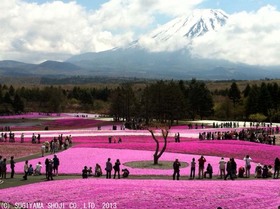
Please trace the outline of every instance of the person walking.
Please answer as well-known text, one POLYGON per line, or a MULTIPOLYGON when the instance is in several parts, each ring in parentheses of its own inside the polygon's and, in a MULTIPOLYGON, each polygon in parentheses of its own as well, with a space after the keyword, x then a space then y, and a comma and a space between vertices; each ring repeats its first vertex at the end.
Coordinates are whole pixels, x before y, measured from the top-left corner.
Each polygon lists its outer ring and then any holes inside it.
POLYGON ((27 180, 28 171, 29 167, 28 164, 28 160, 26 160, 24 166, 24 174, 23 179, 26 180, 27 180))
POLYGON ((58 158, 57 155, 54 155, 53 162, 53 167, 54 175, 58 176, 58 168, 60 163, 58 158))
POLYGON ((180 174, 180 167, 181 165, 179 161, 177 160, 179 159, 176 159, 173 164, 174 173, 173 174, 173 179, 174 181, 176 176, 177 178, 177 180, 179 180, 180 174))
POLYGON ((231 178, 229 179, 234 180, 233 178, 232 171, 232 160, 231 159, 229 160, 228 161, 226 165, 226 169, 227 173, 225 177, 224 178, 225 181, 229 175, 230 177, 231 178))
POLYGON ((191 162, 191 166, 190 179, 194 179, 195 177, 195 168, 196 164, 195 159, 194 157, 191 162))
POLYGON ((112 167, 112 163, 110 162, 111 160, 111 158, 107 158, 109 159, 107 160, 105 169, 106 171, 106 178, 109 179, 111 178, 112 167))
POLYGON ((15 166, 14 156, 11 156, 10 162, 11 174, 11 178, 14 178, 15 170, 14 172, 15 166))
POLYGON ((118 177, 120 180, 120 163, 119 159, 117 159, 113 168, 114 168, 114 180, 116 177, 116 173, 118 173, 118 177))
POLYGON ((220 161, 219 162, 220 177, 221 179, 225 177, 225 173, 226 163, 223 157, 222 157, 220 161))

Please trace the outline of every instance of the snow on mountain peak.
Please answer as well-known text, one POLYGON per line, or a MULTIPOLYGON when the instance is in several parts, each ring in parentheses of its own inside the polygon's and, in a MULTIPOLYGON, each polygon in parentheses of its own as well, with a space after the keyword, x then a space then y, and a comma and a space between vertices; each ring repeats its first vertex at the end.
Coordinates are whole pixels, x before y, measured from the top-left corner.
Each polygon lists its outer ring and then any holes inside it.
POLYGON ((201 10, 194 10, 192 14, 188 16, 182 16, 174 19, 162 26, 153 31, 150 35, 154 38, 164 41, 174 36, 174 35, 189 38, 193 38, 204 35, 207 32, 212 31, 216 31, 220 28, 227 22, 228 16, 221 10, 216 10, 205 9, 201 10))
POLYGON ((189 44, 192 39, 198 37, 203 36, 206 32, 217 31, 226 24, 228 17, 222 10, 204 9, 193 10, 192 14, 178 17, 159 27, 150 33, 141 37, 140 39, 135 41, 130 44, 129 48, 139 47, 148 49, 151 51, 166 51, 175 50, 183 47, 189 44))

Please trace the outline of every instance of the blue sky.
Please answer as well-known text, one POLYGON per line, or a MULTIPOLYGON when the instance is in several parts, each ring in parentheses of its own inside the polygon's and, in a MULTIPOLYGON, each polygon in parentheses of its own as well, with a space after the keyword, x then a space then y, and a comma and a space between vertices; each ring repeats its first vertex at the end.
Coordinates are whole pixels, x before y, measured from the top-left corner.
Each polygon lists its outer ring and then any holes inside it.
MULTIPOLYGON (((278 0, 204 0, 199 6, 198 4, 198 8, 206 8, 221 9, 230 14, 235 12, 246 11, 254 11, 259 9, 259 8, 268 4, 275 6, 279 9, 280 7, 280 1, 278 0)), ((103 4, 109 1, 107 0, 76 0, 76 2, 89 10, 95 10, 99 8, 103 4)), ((52 2, 52 0, 24 0, 27 2, 35 2, 40 4, 48 2, 52 2)), ((71 0, 61 0, 66 3, 67 3, 71 2, 71 0)))
POLYGON ((237 12, 245 11, 249 12, 258 10, 260 8, 269 4, 273 6, 276 6, 279 10, 280 6, 280 1, 278 0, 220 0, 216 1, 212 0, 206 0, 200 5, 202 8, 206 8, 221 9, 230 14, 237 12))
MULTIPOLYGON (((89 52, 98 52, 128 45, 132 42, 144 38, 149 38, 149 33, 158 27, 179 16, 187 17, 195 9, 221 9, 229 15, 229 20, 223 30, 211 36, 206 36, 193 42, 191 48, 196 55, 208 58, 214 58, 250 64, 269 65, 280 65, 280 0, 75 0, 64 0, 60 1, 46 0, 0 0, 0 60, 9 59, 34 63, 39 63, 46 60, 52 60, 63 61, 74 55, 89 52)), ((180 47, 187 47, 180 45, 178 40, 174 39, 169 48, 180 47)), ((155 45, 160 43, 155 43, 150 46, 159 48, 149 49, 156 51, 163 47, 155 45)))
MULTIPOLYGON (((77 0, 76 2, 84 7, 90 10, 94 9, 94 10, 99 8, 101 4, 108 2, 105 0, 77 0)), ((27 2, 35 2, 40 4, 48 2, 50 2, 53 0, 24 0, 27 2)), ((62 2, 68 3, 72 0, 62 0, 62 2)))

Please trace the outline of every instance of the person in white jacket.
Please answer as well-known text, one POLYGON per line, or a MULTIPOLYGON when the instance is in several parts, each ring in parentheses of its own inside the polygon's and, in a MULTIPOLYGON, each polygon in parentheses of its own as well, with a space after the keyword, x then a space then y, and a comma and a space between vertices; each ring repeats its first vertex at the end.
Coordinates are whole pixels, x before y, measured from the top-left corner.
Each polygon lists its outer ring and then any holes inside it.
POLYGON ((246 178, 250 178, 250 174, 251 164, 250 163, 252 160, 249 155, 246 155, 246 157, 244 157, 245 165, 245 176, 246 178))

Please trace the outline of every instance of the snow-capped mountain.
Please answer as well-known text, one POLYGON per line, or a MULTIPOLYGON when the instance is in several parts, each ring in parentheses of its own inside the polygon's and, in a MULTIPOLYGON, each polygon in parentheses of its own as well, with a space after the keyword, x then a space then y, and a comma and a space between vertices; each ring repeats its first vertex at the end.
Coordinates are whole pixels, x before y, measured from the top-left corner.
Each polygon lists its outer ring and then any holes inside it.
MULTIPOLYGON (((43 63, 43 72, 41 64, 39 70, 34 69, 32 72, 48 74, 53 75, 53 72, 65 73, 65 65, 69 72, 65 76, 76 72, 80 75, 122 77, 134 77, 164 79, 190 79, 192 78, 217 80, 222 79, 255 79, 275 77, 280 77, 280 72, 273 69, 268 69, 264 70, 257 66, 250 66, 243 64, 232 63, 226 60, 208 59, 193 57, 189 47, 194 39, 198 38, 202 38, 209 33, 219 33, 219 31, 227 22, 230 17, 220 10, 205 10, 195 10, 191 15, 178 17, 147 34, 141 37, 127 46, 96 53, 92 52, 74 56, 62 63, 43 63), (59 68, 64 69, 59 72, 59 68), (75 65, 69 65, 71 63, 75 65)), ((1 73, 4 74, 10 72, 10 67, 1 73)), ((21 70, 20 72, 26 72, 21 70)))
MULTIPOLYGON (((181 16, 176 18, 165 24, 160 26, 148 34, 141 37, 148 38, 158 44, 164 44, 167 42, 171 44, 174 39, 182 38, 190 40, 194 38, 202 36, 208 32, 217 31, 223 27, 226 23, 228 19, 228 15, 221 10, 203 9, 199 10, 194 10, 192 14, 187 16, 181 16)), ((141 47, 142 42, 141 38, 133 42, 128 47, 141 47)))
POLYGON ((189 16, 182 16, 174 19, 162 26, 158 28, 149 35, 156 39, 163 41, 167 40, 175 35, 177 36, 181 36, 189 38, 192 38, 200 36, 210 31, 217 31, 226 24, 228 17, 222 10, 213 10, 206 9, 202 10, 196 10, 189 16))
MULTIPOLYGON (((214 32, 219 34, 219 31, 227 22, 230 17, 220 10, 203 9, 205 10, 195 10, 191 15, 178 17, 163 25, 148 34, 141 37, 127 46, 122 47, 97 53, 88 53, 74 56, 66 61, 89 70, 94 75, 105 75, 114 76, 156 78, 188 79, 192 78, 207 79, 252 79, 268 77, 261 68, 257 71, 258 67, 233 63, 223 60, 217 60, 205 59, 197 57, 193 57, 190 48, 193 40, 197 38, 201 38, 208 33, 214 32)), ((267 70, 271 75, 276 73, 267 70)))

